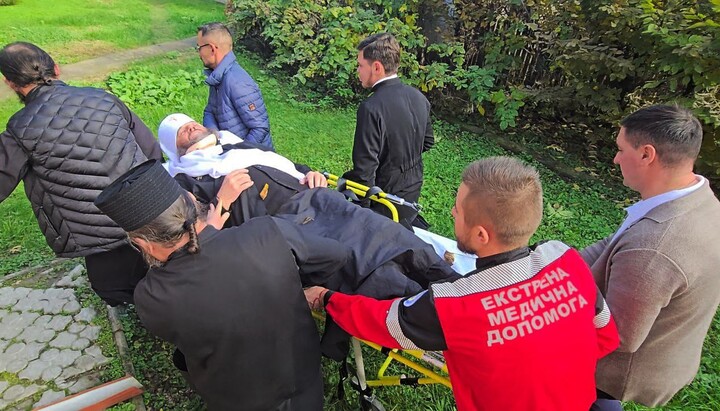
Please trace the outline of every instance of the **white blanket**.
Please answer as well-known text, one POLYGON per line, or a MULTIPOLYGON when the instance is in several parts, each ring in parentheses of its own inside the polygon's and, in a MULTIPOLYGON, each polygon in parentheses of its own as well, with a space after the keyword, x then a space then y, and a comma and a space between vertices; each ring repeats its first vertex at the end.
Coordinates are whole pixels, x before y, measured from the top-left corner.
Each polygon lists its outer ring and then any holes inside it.
POLYGON ((454 262, 451 267, 462 276, 476 269, 475 264, 477 257, 474 255, 464 253, 459 250, 455 241, 416 227, 413 227, 414 232, 420 239, 433 246, 437 254, 441 257, 445 258, 445 253, 448 252, 453 254, 454 258, 454 262))

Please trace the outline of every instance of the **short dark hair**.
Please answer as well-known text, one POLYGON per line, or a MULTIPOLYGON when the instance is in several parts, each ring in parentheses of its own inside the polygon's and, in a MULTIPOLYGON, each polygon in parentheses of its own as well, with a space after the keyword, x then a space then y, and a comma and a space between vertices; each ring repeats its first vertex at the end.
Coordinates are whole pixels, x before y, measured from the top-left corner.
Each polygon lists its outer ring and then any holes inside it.
POLYGON ((8 80, 18 86, 23 87, 33 84, 49 84, 55 77, 55 62, 45 51, 33 44, 25 42, 15 42, 7 45, 0 51, 0 73, 8 80))
POLYGON ((703 135, 702 125, 690 110, 676 105, 653 105, 636 111, 621 121, 621 125, 625 130, 625 137, 632 146, 636 148, 644 144, 653 145, 662 164, 669 167, 674 167, 689 160, 694 161, 697 157, 700 151, 703 135))
POLYGON ((379 61, 383 66, 386 73, 393 74, 397 72, 400 61, 400 45, 392 34, 388 33, 379 33, 368 37, 361 41, 357 47, 358 51, 362 51, 364 59, 372 61, 379 61))
POLYGON ((196 30, 201 33, 202 37, 210 33, 221 32, 219 33, 225 34, 231 37, 233 36, 227 26, 220 22, 212 22, 201 25, 196 30))

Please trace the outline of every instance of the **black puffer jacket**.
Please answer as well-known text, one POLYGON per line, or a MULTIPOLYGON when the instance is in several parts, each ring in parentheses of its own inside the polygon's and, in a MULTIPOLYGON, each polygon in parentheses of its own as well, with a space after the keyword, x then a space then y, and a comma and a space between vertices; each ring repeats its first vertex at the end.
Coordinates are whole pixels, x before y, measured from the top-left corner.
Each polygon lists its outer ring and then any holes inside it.
POLYGON ((98 194, 114 180, 135 165, 147 160, 134 138, 127 108, 114 96, 100 89, 70 87, 59 81, 55 81, 50 85, 39 86, 26 95, 26 106, 9 119, 6 131, 20 146, 28 158, 27 171, 24 176, 25 190, 48 244, 58 256, 67 257, 84 256, 116 248, 128 241, 124 231, 94 206, 93 202, 98 194))

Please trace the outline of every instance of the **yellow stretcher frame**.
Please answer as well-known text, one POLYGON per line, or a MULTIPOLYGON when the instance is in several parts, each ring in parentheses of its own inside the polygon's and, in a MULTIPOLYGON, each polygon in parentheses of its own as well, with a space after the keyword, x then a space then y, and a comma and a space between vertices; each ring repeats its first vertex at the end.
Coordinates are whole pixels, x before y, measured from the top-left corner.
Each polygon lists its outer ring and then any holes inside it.
MULTIPOLYGON (((418 204, 409 202, 397 196, 382 192, 370 196, 369 199, 385 206, 390 210, 392 220, 399 223, 399 214, 396 205, 406 205, 414 208, 419 211, 420 209, 418 204)), ((349 180, 343 179, 347 188, 358 196, 364 198, 366 197, 370 188, 361 184, 349 180)), ((327 180, 329 186, 338 187, 338 180, 342 179, 336 175, 326 172, 323 173, 327 180)))
MULTIPOLYGON (((372 342, 352 337, 351 342, 355 361, 357 382, 362 396, 368 391, 368 387, 396 386, 403 385, 419 385, 440 384, 452 389, 448 374, 447 366, 441 354, 416 350, 406 350, 390 349, 372 342), (377 373, 377 379, 367 380, 360 342, 378 351, 387 356, 377 373), (423 377, 391 376, 384 375, 394 360, 421 374, 423 377), (420 360, 429 363, 433 368, 428 367, 420 363, 420 360)), ((385 206, 390 210, 393 221, 399 222, 399 215, 396 205, 407 205, 419 210, 419 205, 408 202, 401 198, 391 194, 380 192, 367 198, 385 206)), ((365 198, 370 188, 361 184, 348 180, 344 180, 345 187, 360 197, 365 198)), ((338 187, 339 176, 324 172, 329 186, 338 187)), ((385 409, 378 405, 374 398, 364 398, 368 401, 372 401, 374 406, 370 409, 380 410, 385 409)), ((324 315, 313 311, 314 316, 318 319, 324 321, 324 315)))

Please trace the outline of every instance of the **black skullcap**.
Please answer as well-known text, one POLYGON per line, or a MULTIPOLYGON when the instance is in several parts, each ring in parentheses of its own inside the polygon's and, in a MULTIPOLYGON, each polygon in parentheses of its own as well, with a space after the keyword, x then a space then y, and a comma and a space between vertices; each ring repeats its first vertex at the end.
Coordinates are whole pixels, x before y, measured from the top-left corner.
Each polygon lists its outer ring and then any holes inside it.
POLYGON ((157 160, 150 160, 133 168, 117 179, 101 192, 94 202, 97 207, 127 232, 141 228, 154 220, 183 195, 183 190, 157 160))

